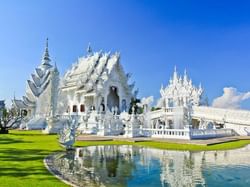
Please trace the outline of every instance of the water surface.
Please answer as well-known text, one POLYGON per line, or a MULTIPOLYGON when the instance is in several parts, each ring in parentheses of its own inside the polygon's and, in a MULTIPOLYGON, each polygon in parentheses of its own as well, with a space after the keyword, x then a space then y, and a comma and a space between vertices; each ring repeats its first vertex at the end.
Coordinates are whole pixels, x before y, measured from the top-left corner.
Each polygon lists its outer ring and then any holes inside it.
POLYGON ((148 187, 172 186, 176 187, 181 186, 232 186, 250 186, 250 145, 240 149, 223 151, 203 151, 199 152, 162 150, 150 148, 127 145, 117 146, 109 145, 97 146, 78 148, 76 150, 65 153, 57 153, 50 158, 49 167, 58 173, 65 179, 79 186, 107 186, 111 187, 115 186, 148 187))

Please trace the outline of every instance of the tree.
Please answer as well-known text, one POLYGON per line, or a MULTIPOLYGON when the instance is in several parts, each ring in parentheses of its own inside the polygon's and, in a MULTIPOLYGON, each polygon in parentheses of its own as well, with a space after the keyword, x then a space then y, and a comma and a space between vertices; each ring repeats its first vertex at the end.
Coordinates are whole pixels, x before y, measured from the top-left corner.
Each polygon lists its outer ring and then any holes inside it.
POLYGON ((136 114, 141 114, 143 112, 143 108, 138 106, 137 103, 140 103, 140 99, 134 98, 132 98, 131 101, 129 109, 129 114, 132 114, 132 109, 133 107, 136 114))
POLYGON ((152 107, 151 110, 152 111, 160 110, 162 108, 158 107, 152 107))
POLYGON ((8 134, 9 130, 10 129, 14 127, 14 125, 21 123, 21 121, 23 118, 23 112, 19 113, 14 109, 6 110, 8 109, 4 108, 0 110, 0 134, 8 134))

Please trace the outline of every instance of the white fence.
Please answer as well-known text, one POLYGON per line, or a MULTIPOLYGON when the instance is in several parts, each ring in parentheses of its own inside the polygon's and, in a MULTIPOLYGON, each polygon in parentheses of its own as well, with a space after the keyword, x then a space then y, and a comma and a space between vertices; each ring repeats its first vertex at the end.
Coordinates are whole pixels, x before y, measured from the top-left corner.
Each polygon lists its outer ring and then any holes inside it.
POLYGON ((233 136, 234 134, 233 130, 231 129, 192 129, 190 134, 193 140, 194 139, 211 138, 215 138, 229 136, 233 136))
POLYGON ((228 136, 233 136, 234 134, 233 130, 231 129, 188 129, 143 129, 145 137, 146 136, 148 136, 154 138, 160 138, 179 139, 197 139, 216 138, 228 136))
POLYGON ((190 131, 187 129, 143 129, 144 133, 144 135, 153 137, 158 138, 164 138, 181 139, 190 139, 190 131))

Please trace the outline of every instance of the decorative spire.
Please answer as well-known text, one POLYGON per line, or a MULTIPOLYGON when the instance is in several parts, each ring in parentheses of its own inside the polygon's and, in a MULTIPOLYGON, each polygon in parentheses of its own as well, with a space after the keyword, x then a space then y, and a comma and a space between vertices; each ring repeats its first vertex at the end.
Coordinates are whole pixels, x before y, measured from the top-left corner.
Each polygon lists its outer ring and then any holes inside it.
POLYGON ((164 90, 163 84, 161 84, 161 86, 160 90, 164 90))
POLYGON ((184 76, 187 76, 187 72, 186 67, 184 71, 184 76))
POLYGON ((169 83, 170 84, 174 83, 173 82, 172 78, 170 78, 169 83))
POLYGON ((182 81, 182 77, 180 76, 178 80, 179 80, 180 84, 182 81))
POLYGON ((188 81, 187 70, 185 68, 184 73, 184 77, 183 78, 184 84, 188 83, 188 81))
POLYGON ((190 78, 189 83, 190 87, 192 84, 192 80, 190 78))
POLYGON ((178 77, 176 65, 174 68, 173 81, 175 83, 178 81, 178 77))
POLYGON ((48 48, 48 37, 46 40, 46 45, 42 60, 42 65, 46 65, 51 66, 50 63, 51 60, 50 59, 48 48))
POLYGON ((201 83, 199 85, 199 91, 202 92, 203 91, 201 83))
POLYGON ((90 43, 89 43, 87 48, 87 52, 88 54, 92 54, 92 49, 90 43))
POLYGON ((56 60, 54 66, 54 71, 56 72, 60 72, 58 70, 56 60))

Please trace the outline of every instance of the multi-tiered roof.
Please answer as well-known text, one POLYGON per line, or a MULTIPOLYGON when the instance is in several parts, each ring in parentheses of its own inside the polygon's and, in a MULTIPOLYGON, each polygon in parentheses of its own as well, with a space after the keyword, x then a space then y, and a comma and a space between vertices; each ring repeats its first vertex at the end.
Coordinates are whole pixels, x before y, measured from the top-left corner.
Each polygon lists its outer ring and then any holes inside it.
POLYGON ((104 87, 104 86, 112 72, 117 68, 118 72, 121 77, 121 81, 123 81, 122 85, 127 86, 127 91, 131 93, 134 87, 134 84, 127 85, 128 80, 131 75, 125 73, 119 61, 120 59, 120 54, 116 52, 113 54, 109 53, 105 53, 101 51, 99 52, 92 52, 90 45, 87 49, 88 55, 77 59, 76 63, 72 65, 71 69, 67 71, 63 79, 61 87, 63 90, 68 89, 74 89, 83 93, 100 92, 104 87))
POLYGON ((49 76, 51 72, 52 68, 55 71, 57 71, 57 68, 52 66, 50 63, 51 61, 49 54, 48 47, 48 38, 46 42, 45 52, 44 52, 41 65, 35 69, 35 72, 31 74, 31 79, 27 80, 26 96, 23 96, 22 100, 18 100, 14 98, 13 102, 16 107, 20 108, 24 108, 35 107, 37 98, 45 91, 50 82, 49 76))
POLYGON ((162 87, 160 91, 162 98, 169 99, 170 99, 174 102, 179 102, 179 104, 175 103, 176 105, 189 104, 195 105, 199 105, 200 103, 201 96, 203 92, 201 85, 198 86, 200 87, 196 87, 192 84, 192 80, 187 76, 186 70, 183 77, 178 75, 176 68, 175 67, 174 73, 172 78, 170 78, 169 85, 165 88, 162 87))

